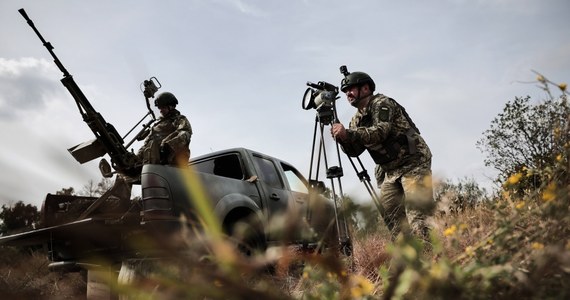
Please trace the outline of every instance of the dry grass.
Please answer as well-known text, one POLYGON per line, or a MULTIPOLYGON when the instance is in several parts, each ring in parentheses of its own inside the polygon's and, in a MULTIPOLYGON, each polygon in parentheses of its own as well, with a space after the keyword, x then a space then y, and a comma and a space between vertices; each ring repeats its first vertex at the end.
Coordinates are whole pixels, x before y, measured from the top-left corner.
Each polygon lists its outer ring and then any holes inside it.
POLYGON ((13 248, 1 248, 2 255, 0 257, 0 298, 5 299, 78 299, 85 298, 86 281, 82 273, 66 273, 50 272, 47 267, 49 262, 46 256, 40 251, 28 252, 24 250, 23 252, 13 248))
MULTIPOLYGON (((554 299, 570 297, 570 189, 567 183, 557 185, 557 189, 548 188, 530 193, 521 198, 514 198, 507 193, 492 201, 457 213, 437 214, 433 219, 433 251, 425 253, 417 241, 400 239, 392 243, 383 224, 378 224, 378 230, 353 233, 354 254, 348 257, 331 252, 319 254, 302 252, 294 248, 276 248, 277 255, 269 254, 245 260, 236 255, 224 241, 205 237, 202 245, 194 240, 186 240, 190 249, 197 249, 200 254, 177 256, 168 263, 155 265, 145 279, 122 286, 113 285, 117 292, 152 299, 309 299, 503 299, 554 299)), ((77 299, 85 296, 85 277, 78 273, 54 273, 47 270, 48 259, 40 252, 22 252, 12 248, 3 248, 0 260, 0 295, 6 298, 77 299)), ((566 178, 555 177, 562 183, 566 178)))

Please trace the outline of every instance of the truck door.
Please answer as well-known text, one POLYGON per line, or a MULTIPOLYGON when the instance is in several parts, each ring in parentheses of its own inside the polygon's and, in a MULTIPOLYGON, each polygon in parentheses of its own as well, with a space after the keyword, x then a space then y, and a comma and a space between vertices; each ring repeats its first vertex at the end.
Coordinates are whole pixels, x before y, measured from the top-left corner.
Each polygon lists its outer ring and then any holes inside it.
POLYGON ((280 214, 285 214, 289 208, 290 198, 290 192, 286 187, 283 180, 280 175, 277 167, 273 160, 261 156, 257 154, 253 154, 252 158, 258 175, 258 183, 260 187, 260 191, 264 194, 263 198, 264 208, 268 215, 268 219, 280 214))
POLYGON ((307 180, 293 167, 284 163, 281 163, 282 168, 288 185, 291 192, 292 199, 292 203, 299 214, 300 217, 306 219, 308 218, 309 208, 309 191, 307 185, 307 180))

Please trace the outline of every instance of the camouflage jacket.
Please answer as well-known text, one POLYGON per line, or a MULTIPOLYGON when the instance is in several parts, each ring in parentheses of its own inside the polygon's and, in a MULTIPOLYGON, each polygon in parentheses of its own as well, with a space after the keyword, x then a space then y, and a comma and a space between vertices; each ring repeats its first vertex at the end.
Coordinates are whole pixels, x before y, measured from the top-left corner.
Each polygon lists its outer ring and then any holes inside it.
MULTIPOLYGON (((381 171, 397 177, 431 160, 431 151, 403 107, 394 100, 381 94, 372 95, 367 107, 362 112, 358 111, 353 117, 347 130, 347 141, 341 143, 343 151, 350 156, 358 156, 365 150, 367 150, 381 171)), ((379 173, 377 169, 377 178, 379 173)))
POLYGON ((150 133, 145 140, 144 144, 139 150, 137 155, 143 162, 143 164, 161 164, 160 150, 161 146, 167 146, 170 150, 166 159, 167 164, 175 165, 179 160, 188 161, 190 156, 190 151, 189 146, 192 133, 192 128, 187 118, 181 114, 178 110, 174 109, 166 117, 160 117, 151 129, 150 133))

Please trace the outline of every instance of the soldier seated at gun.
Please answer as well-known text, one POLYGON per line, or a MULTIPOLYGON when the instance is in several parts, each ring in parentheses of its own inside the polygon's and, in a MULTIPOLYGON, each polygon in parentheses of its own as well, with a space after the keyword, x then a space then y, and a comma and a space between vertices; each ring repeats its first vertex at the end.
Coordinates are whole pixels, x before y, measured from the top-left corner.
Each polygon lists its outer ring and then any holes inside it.
POLYGON ((144 144, 138 151, 137 156, 141 159, 143 164, 165 164, 170 165, 187 164, 190 156, 190 151, 189 146, 192 133, 192 129, 190 123, 186 117, 179 112, 176 108, 178 100, 172 93, 164 92, 157 97, 154 102, 156 107, 160 110, 161 116, 152 127, 150 133, 145 140, 144 144))
MULTIPOLYGON (((178 102, 177 98, 170 92, 165 92, 158 95, 154 102, 155 106, 159 109, 161 116, 150 129, 142 147, 138 151, 137 156, 143 164, 184 165, 188 163, 190 155, 189 145, 191 140, 192 130, 191 126, 187 118, 176 109, 178 102)), ((116 178, 114 185, 109 193, 110 195, 121 199, 122 203, 129 203, 130 199, 132 183, 140 180, 140 173, 136 176, 127 176, 123 174, 119 174, 116 178)))

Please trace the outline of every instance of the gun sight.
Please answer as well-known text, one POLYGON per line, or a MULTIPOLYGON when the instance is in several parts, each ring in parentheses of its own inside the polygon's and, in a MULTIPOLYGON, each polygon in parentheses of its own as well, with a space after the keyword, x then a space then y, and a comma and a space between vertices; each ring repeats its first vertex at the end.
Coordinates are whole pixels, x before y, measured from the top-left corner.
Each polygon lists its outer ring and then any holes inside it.
POLYGON ((143 91, 143 95, 147 98, 153 98, 155 93, 161 88, 161 85, 157 78, 153 76, 148 80, 144 80, 142 84, 141 90, 143 91), (144 88, 143 90, 142 88, 143 86, 144 88))

